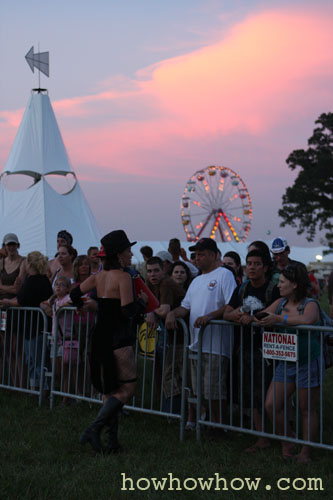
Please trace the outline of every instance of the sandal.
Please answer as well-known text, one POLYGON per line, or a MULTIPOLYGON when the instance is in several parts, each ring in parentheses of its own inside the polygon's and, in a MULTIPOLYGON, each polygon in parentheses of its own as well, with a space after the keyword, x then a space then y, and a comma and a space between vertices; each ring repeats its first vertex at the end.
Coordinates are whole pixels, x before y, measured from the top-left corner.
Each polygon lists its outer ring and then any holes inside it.
POLYGON ((258 444, 258 442, 255 443, 255 444, 249 447, 244 450, 247 453, 255 453, 262 450, 269 448, 271 446, 269 442, 268 442, 264 444, 258 444))
POLYGON ((185 430, 191 430, 189 431, 195 430, 196 426, 196 423, 195 422, 187 421, 185 426, 185 430))
POLYGON ((295 459, 295 463, 297 464, 306 465, 310 464, 312 461, 312 459, 308 456, 297 455, 293 457, 295 459))
POLYGON ((290 459, 294 459, 295 457, 295 456, 292 452, 295 448, 295 446, 293 445, 285 449, 282 449, 282 458, 286 460, 290 459))

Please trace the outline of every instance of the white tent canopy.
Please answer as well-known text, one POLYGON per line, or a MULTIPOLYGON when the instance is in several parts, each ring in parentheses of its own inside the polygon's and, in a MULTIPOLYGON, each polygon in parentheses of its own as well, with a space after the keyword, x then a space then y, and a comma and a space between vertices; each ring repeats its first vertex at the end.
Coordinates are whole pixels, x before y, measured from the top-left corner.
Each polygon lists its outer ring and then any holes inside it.
POLYGON ((0 179, 0 217, 1 239, 7 233, 16 233, 21 244, 21 253, 26 254, 31 251, 38 250, 51 258, 56 252, 56 239, 58 231, 65 229, 73 235, 73 244, 79 253, 85 253, 90 245, 100 245, 100 233, 97 224, 74 174, 71 169, 67 154, 48 95, 43 93, 38 89, 30 98, 3 173, 0 179), (16 174, 24 174, 34 178, 35 183, 24 191, 8 191, 4 185, 3 180, 3 174, 11 175, 16 174), (45 177, 49 174, 67 175, 72 174, 75 178, 75 185, 70 191, 64 194, 60 194, 51 187, 45 177))

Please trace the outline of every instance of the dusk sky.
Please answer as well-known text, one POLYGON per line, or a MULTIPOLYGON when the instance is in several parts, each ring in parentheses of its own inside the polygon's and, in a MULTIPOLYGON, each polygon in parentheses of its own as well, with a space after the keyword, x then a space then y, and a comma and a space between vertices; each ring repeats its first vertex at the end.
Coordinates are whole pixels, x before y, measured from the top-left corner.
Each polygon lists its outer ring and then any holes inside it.
POLYGON ((130 1, 106 0, 29 0, 2 0, 0 7, 0 93, 0 171, 4 168, 32 88, 38 86, 37 72, 32 73, 24 57, 33 44, 37 51, 50 51, 50 78, 41 75, 41 86, 47 88, 71 163, 102 232, 123 227, 134 240, 166 240, 175 237, 185 240, 180 214, 180 202, 187 180, 198 170, 211 165, 223 165, 237 172, 247 185, 253 204, 253 222, 248 241, 284 235, 292 245, 307 245, 305 237, 297 237, 295 229, 282 228, 277 214, 285 188, 293 183, 296 174, 288 169, 285 160, 293 149, 305 148, 320 113, 333 111, 333 1, 281 0, 277 1, 225 0, 134 0, 130 1))

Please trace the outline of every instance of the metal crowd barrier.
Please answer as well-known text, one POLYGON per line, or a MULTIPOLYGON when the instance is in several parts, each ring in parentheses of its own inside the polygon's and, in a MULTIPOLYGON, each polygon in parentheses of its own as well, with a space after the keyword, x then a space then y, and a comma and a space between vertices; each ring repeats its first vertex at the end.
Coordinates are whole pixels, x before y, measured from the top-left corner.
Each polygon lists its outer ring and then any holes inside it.
MULTIPOLYGON (((309 439, 311 426, 311 394, 315 389, 307 389, 306 403, 307 419, 307 439, 301 436, 302 428, 300 424, 301 414, 299 402, 300 389, 299 384, 299 361, 294 362, 296 369, 296 388, 293 398, 287 397, 287 361, 280 361, 264 358, 261 352, 254 348, 254 335, 264 335, 263 331, 256 322, 251 324, 250 354, 243 347, 246 333, 243 326, 224 321, 211 321, 200 329, 198 343, 198 353, 192 353, 191 357, 197 361, 196 374, 197 381, 196 386, 197 397, 192 400, 196 403, 196 438, 200 440, 202 427, 213 427, 227 431, 237 431, 261 437, 286 441, 303 445, 308 445, 333 451, 333 445, 324 443, 324 417, 329 418, 324 413, 325 402, 323 392, 325 368, 318 366, 319 376, 318 419, 318 441, 309 439), (208 362, 208 370, 206 376, 206 385, 210 391, 214 391, 210 386, 210 379, 214 378, 213 367, 213 356, 209 354, 205 362, 203 354, 203 340, 205 335, 209 335, 210 352, 212 351, 213 335, 206 330, 211 325, 217 325, 220 329, 219 335, 229 335, 230 346, 234 336, 235 328, 238 328, 238 343, 236 351, 229 353, 227 410, 223 409, 222 378, 222 342, 216 359, 218 374, 218 398, 215 391, 214 397, 206 396, 205 403, 208 407, 207 415, 212 415, 212 408, 215 404, 215 411, 218 415, 218 419, 209 417, 203 421, 201 417, 201 410, 204 399, 203 378, 202 373, 204 364, 208 362), (283 363, 283 431, 278 432, 276 410, 276 385, 273 386, 273 397, 272 422, 268 420, 265 405, 267 388, 276 372, 278 362, 283 363), (292 436, 289 431, 289 420, 293 420, 294 427, 292 436), (258 397, 258 386, 260 402, 255 402, 255 397, 258 397), (230 330, 222 334, 222 328, 230 330), (254 424, 257 411, 257 426, 254 424), (290 405, 294 405, 294 410, 290 409, 290 405)), ((302 331, 307 335, 307 357, 311 361, 311 336, 314 332, 319 339, 320 355, 323 361, 325 335, 329 334, 333 336, 333 328, 320 326, 299 325, 295 327, 282 327, 277 325, 282 333, 290 334, 291 330, 298 337, 302 331)), ((310 361, 307 365, 308 381, 310 378, 310 361)))
MULTIPOLYGON (((160 340, 153 350, 149 349, 149 335, 145 335, 145 341, 140 344, 138 334, 135 349, 135 356, 138 379, 136 392, 130 403, 124 406, 125 410, 134 411, 178 419, 183 423, 185 411, 185 399, 187 379, 187 360, 188 330, 184 320, 178 320, 180 327, 173 332, 166 334, 159 328, 160 340)), ((101 395, 95 391, 90 381, 89 356, 91 335, 91 331, 94 324, 94 315, 86 313, 84 323, 74 307, 65 307, 57 311, 53 327, 53 333, 48 335, 52 368, 47 375, 51 377, 50 386, 50 408, 55 406, 55 397, 61 397, 65 400, 80 401, 86 401, 90 403, 102 403, 101 395)), ((184 425, 181 425, 181 439, 183 439, 184 425)))
MULTIPOLYGON (((200 329, 197 353, 188 350, 189 338, 187 324, 179 318, 177 330, 165 336, 161 328, 159 341, 155 337, 151 348, 149 333, 140 343, 138 335, 135 351, 138 375, 137 391, 135 395, 125 409, 180 420, 180 439, 184 439, 185 418, 188 402, 196 405, 196 437, 200 440, 202 427, 223 429, 333 450, 332 444, 328 444, 324 429, 325 408, 323 372, 320 372, 320 385, 318 401, 319 411, 319 441, 305 439, 301 435, 298 374, 299 362, 296 361, 296 389, 294 399, 294 436, 288 435, 289 406, 292 401, 287 396, 287 383, 284 379, 283 431, 277 429, 275 390, 273 397, 272 421, 268 420, 265 405, 267 387, 276 372, 278 361, 265 359, 255 346, 254 337, 263 334, 256 324, 252 324, 250 344, 242 326, 223 321, 212 321, 200 329), (228 328, 223 334, 228 336, 227 353, 220 342, 215 366, 211 355, 203 355, 202 345, 204 336, 212 353, 215 340, 207 329, 211 325, 228 328), (193 396, 191 379, 188 375, 188 359, 191 364, 192 375, 197 377, 193 396), (204 420, 201 416, 202 405, 206 408, 208 417, 204 420), (223 371, 227 372, 227 386, 223 385, 223 371), (237 338, 235 351, 232 345, 237 338), (223 355, 230 360, 227 364, 223 355), (214 376, 217 383, 213 384, 214 376)), ((38 395, 41 406, 44 391, 50 390, 50 408, 54 407, 57 397, 74 402, 102 403, 101 395, 94 390, 90 378, 89 358, 91 334, 96 314, 86 313, 81 317, 72 306, 58 310, 51 332, 51 321, 41 308, 12 307, 8 309, 1 309, 0 342, 0 388, 38 395)), ((333 334, 333 328, 304 325, 292 329, 298 337, 301 332, 306 332, 309 358, 311 347, 311 333, 316 331, 320 338, 320 348, 323 353, 325 331, 333 334)), ((309 437, 311 425, 311 413, 308 411, 307 432, 309 437)), ((311 408, 311 390, 307 390, 307 408, 311 408)), ((283 360, 285 378, 287 366, 283 360)), ((311 372, 308 364, 308 377, 311 372)))
POLYGON ((50 378, 50 408, 53 409, 55 402, 55 396, 61 396, 63 399, 61 404, 65 404, 75 403, 79 401, 86 401, 90 403, 102 403, 100 395, 93 388, 91 384, 90 377, 89 359, 91 336, 92 329, 95 323, 95 314, 87 312, 82 315, 78 314, 75 307, 62 307, 57 312, 52 327, 52 331, 48 333, 47 338, 50 352, 51 364, 51 371, 47 374, 50 378))
POLYGON ((1 319, 0 332, 0 388, 38 395, 39 399, 39 405, 42 405, 43 392, 48 389, 47 380, 45 376, 50 366, 46 348, 46 338, 44 333, 48 331, 48 318, 43 310, 39 308, 27 307, 0 308, 1 319))

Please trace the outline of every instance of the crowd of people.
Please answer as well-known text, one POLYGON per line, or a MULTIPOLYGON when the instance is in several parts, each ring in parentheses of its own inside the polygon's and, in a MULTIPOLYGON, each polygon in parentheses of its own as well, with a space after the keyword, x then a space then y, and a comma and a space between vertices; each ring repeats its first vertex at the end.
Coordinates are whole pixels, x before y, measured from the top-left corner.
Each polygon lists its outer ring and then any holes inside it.
MULTIPOLYGON (((123 230, 113 231, 101 239, 101 248, 92 245, 85 255, 77 255, 70 232, 63 230, 57 234, 57 255, 50 261, 38 251, 30 252, 25 259, 19 253, 20 244, 16 234, 4 235, 0 259, 0 307, 42 307, 53 325, 50 355, 56 357, 56 374, 70 385, 69 371, 73 371, 82 392, 83 376, 79 360, 88 354, 90 358, 89 378, 97 391, 103 394, 103 405, 95 420, 81 435, 81 444, 89 442, 98 453, 103 450, 100 438, 101 431, 105 426, 108 436, 106 451, 115 453, 119 448, 117 433, 119 411, 135 392, 136 370, 133 350, 138 324, 143 322, 152 330, 158 328, 169 337, 162 381, 160 357, 156 354, 156 374, 157 390, 163 393, 164 411, 174 411, 181 394, 184 336, 176 318, 185 318, 190 330, 189 351, 198 354, 200 329, 206 325, 202 340, 202 395, 209 405, 202 405, 202 414, 208 412, 211 422, 228 423, 230 399, 230 375, 234 392, 232 403, 240 403, 245 412, 252 407, 255 430, 262 431, 264 411, 274 423, 278 434, 292 436, 294 432, 290 424, 289 411, 297 381, 300 413, 302 418, 304 440, 315 440, 318 426, 316 409, 321 385, 325 375, 319 340, 315 333, 311 334, 309 351, 307 333, 299 335, 298 356, 298 373, 294 362, 278 362, 273 378, 272 364, 262 363, 261 328, 270 329, 280 323, 279 332, 299 324, 320 325, 320 314, 317 303, 308 297, 319 298, 321 289, 313 271, 309 272, 303 263, 289 259, 290 247, 284 238, 276 237, 269 248, 263 241, 254 241, 249 245, 244 269, 238 252, 232 251, 222 256, 214 240, 203 237, 188 249, 192 252, 188 257, 177 238, 170 239, 168 250, 154 254, 151 247, 145 246, 140 249, 144 262, 137 271, 132 266, 132 244, 123 230), (136 297, 132 280, 138 274, 148 287, 136 297), (77 307, 77 312, 66 319, 66 313, 54 320, 60 308, 70 305, 77 307), (149 292, 157 298, 158 306, 148 312, 147 307, 149 292), (240 327, 214 324, 220 318, 240 327), (251 373, 256 377, 252 388, 251 373)), ((8 316, 6 326, 2 326, 0 363, 10 367, 12 380, 22 380, 22 360, 11 363, 9 357, 24 353, 30 388, 40 387, 43 324, 36 313, 31 313, 25 325, 24 340, 17 334, 20 314, 8 316), (10 350, 5 340, 5 331, 11 332, 10 350)), ((192 392, 197 393, 197 359, 191 359, 190 376, 192 392)), ((253 453, 271 445, 266 438, 261 437, 246 452, 253 453)), ((195 406, 188 404, 187 430, 195 428, 195 406)), ((310 456, 309 446, 303 446, 296 458, 300 463, 308 463, 310 456)), ((290 442, 282 442, 282 453, 285 458, 294 455, 290 442)), ((328 283, 330 307, 333 311, 333 272, 328 283)), ((70 403, 65 397, 62 405, 70 403)), ((214 438, 219 434, 213 429, 214 438)))

